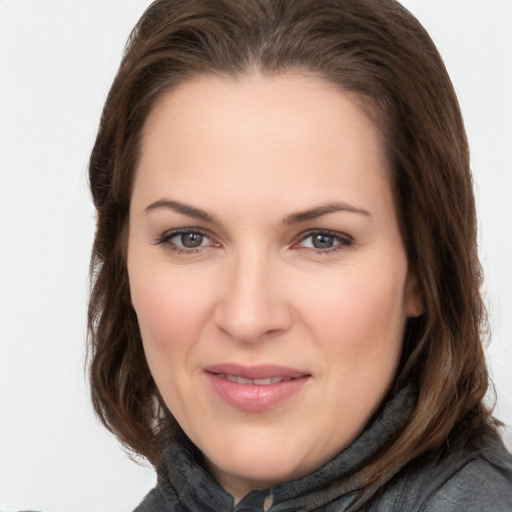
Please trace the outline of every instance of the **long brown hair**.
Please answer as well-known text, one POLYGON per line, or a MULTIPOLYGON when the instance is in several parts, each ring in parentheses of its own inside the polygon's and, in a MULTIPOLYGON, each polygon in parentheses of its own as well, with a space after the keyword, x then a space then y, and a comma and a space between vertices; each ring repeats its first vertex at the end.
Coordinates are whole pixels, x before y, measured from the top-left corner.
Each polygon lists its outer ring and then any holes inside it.
POLYGON ((91 266, 92 290, 89 307, 91 400, 100 419, 129 449, 157 464, 161 451, 160 433, 175 426, 159 395, 146 362, 137 321, 131 304, 126 262, 127 216, 143 125, 156 100, 177 85, 202 75, 242 76, 254 70, 269 75, 295 71, 316 75, 352 94, 382 132, 392 170, 391 179, 409 263, 416 273, 423 294, 424 314, 407 325, 401 362, 394 389, 412 381, 418 391, 416 405, 404 429, 358 474, 368 489, 377 489, 418 455, 440 451, 455 432, 471 434, 487 424, 492 432, 493 421, 483 399, 489 384, 482 343, 486 319, 480 293, 481 271, 477 253, 475 209, 467 141, 456 96, 438 51, 419 22, 395 0, 158 0, 149 7, 132 32, 123 59, 105 105, 90 162, 90 184, 98 216, 91 266))

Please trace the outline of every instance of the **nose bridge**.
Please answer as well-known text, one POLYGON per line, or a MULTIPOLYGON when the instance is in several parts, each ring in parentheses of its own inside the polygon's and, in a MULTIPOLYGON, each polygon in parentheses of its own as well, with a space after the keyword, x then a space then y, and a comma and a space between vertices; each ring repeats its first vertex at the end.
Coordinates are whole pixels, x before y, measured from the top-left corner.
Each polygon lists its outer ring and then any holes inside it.
POLYGON ((263 336, 268 333, 286 329, 290 319, 279 278, 279 262, 269 251, 250 245, 236 252, 231 263, 222 297, 218 305, 216 315, 217 325, 235 339, 242 342, 251 342, 259 340, 263 336))

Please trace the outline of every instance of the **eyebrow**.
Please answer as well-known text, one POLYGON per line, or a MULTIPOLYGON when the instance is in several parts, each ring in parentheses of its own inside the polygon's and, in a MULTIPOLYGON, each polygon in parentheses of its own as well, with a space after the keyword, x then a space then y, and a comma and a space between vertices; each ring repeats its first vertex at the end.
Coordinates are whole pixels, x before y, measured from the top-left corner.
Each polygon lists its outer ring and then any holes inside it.
POLYGON ((367 210, 349 205, 345 203, 337 202, 330 203, 314 208, 286 216, 283 221, 283 224, 288 225, 292 225, 315 219, 324 215, 336 212, 346 212, 358 214, 370 217, 372 216, 367 210))
POLYGON ((161 199, 151 204, 145 208, 146 214, 154 210, 162 208, 170 209, 178 213, 194 218, 204 221, 212 223, 217 222, 214 216, 203 210, 174 200, 161 199))
MULTIPOLYGON (((349 205, 345 203, 335 202, 323 205, 310 209, 288 215, 283 220, 283 225, 293 225, 312 220, 324 215, 336 212, 346 212, 358 214, 371 217, 371 214, 366 210, 349 205)), ((173 200, 165 199, 161 199, 152 203, 144 209, 146 213, 162 208, 170 209, 178 213, 194 218, 212 223, 217 223, 216 217, 204 210, 173 200)))

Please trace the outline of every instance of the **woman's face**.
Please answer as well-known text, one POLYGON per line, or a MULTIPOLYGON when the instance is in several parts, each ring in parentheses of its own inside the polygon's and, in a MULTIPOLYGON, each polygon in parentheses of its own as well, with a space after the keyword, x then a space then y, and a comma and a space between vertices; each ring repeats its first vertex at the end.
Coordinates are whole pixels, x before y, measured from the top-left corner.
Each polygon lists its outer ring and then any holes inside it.
POLYGON ((255 488, 263 488, 310 473, 333 457, 360 433, 388 390, 397 368, 406 317, 419 314, 419 299, 400 236, 387 168, 376 127, 348 96, 316 78, 295 75, 273 77, 248 76, 240 79, 200 78, 169 93, 157 105, 147 121, 142 140, 140 161, 136 173, 129 220, 128 269, 133 304, 138 318, 149 367, 165 403, 189 437, 203 453, 212 472, 223 487, 238 497, 255 488))

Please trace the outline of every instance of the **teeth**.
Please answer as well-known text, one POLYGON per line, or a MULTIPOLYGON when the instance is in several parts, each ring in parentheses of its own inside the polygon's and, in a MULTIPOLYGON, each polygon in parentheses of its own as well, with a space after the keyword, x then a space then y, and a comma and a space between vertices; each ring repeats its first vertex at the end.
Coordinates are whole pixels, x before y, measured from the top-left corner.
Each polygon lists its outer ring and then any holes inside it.
POLYGON ((239 377, 235 377, 236 380, 234 380, 240 384, 253 384, 254 382, 250 379, 239 377))
POLYGON ((277 378, 267 378, 265 379, 255 379, 253 382, 258 385, 268 385, 273 383, 277 383, 272 381, 277 378))
POLYGON ((281 377, 270 377, 272 378, 260 379, 255 379, 253 382, 258 385, 266 385, 278 383, 286 381, 292 380, 291 378, 281 377))
POLYGON ((240 384, 265 385, 276 384, 285 381, 289 381, 293 378, 281 377, 271 377, 263 379, 249 379, 238 376, 231 375, 225 374, 218 374, 220 378, 224 378, 229 381, 240 384))

